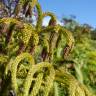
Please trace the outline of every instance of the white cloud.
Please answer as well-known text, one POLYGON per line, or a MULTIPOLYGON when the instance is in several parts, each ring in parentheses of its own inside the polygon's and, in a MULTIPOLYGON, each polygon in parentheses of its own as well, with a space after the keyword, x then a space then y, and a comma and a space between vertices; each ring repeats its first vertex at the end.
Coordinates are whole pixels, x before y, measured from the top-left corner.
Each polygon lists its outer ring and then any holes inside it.
POLYGON ((51 17, 45 17, 43 20, 43 26, 48 26, 48 25, 50 18, 51 17))

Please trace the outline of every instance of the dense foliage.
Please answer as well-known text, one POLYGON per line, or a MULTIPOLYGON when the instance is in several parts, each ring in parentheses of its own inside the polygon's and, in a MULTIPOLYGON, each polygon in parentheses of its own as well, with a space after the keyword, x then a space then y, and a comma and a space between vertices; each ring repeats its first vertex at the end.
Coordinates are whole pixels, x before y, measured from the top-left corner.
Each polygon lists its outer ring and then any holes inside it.
POLYGON ((1 7, 0 6, 1 11, 0 28, 0 96, 95 96, 96 92, 96 79, 95 81, 96 75, 96 53, 95 44, 95 40, 91 39, 91 33, 90 35, 91 30, 89 27, 83 26, 77 26, 72 29, 69 29, 65 26, 61 26, 57 23, 57 19, 55 15, 53 13, 49 12, 42 12, 41 6, 37 0, 5 0, 7 1, 2 0, 0 3, 1 7), (46 16, 50 16, 51 18, 48 24, 45 28, 42 24, 43 20, 46 16), (34 9, 36 12, 36 24, 33 24, 32 19, 34 15, 34 9))

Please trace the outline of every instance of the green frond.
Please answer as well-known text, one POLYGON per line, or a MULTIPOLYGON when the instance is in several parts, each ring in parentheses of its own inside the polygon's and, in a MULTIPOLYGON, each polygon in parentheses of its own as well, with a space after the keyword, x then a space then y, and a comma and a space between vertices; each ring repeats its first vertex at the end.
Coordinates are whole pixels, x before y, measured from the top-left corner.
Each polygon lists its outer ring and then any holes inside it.
POLYGON ((66 87, 68 91, 68 95, 71 96, 93 96, 85 86, 77 81, 72 75, 65 71, 63 71, 65 70, 61 68, 60 70, 59 68, 59 72, 57 69, 56 76, 55 80, 60 83, 61 83, 62 87, 63 85, 65 89, 66 87))
POLYGON ((31 85, 31 83, 33 79, 32 76, 33 78, 34 74, 40 70, 42 70, 44 68, 48 68, 49 72, 49 74, 46 78, 45 80, 47 80, 43 82, 45 82, 44 95, 44 96, 48 96, 48 95, 50 91, 51 86, 52 88, 54 77, 55 77, 55 73, 54 69, 51 64, 46 62, 43 62, 36 65, 33 65, 31 69, 30 67, 30 69, 27 76, 25 81, 24 84, 24 91, 23 95, 26 96, 28 96, 29 89, 31 85))
POLYGON ((43 77, 43 73, 40 73, 37 77, 35 81, 36 82, 34 86, 32 92, 31 90, 30 96, 36 96, 38 93, 41 87, 43 77))
POLYGON ((42 29, 42 24, 43 20, 42 22, 43 16, 41 15, 43 15, 41 7, 39 3, 37 3, 36 6, 38 13, 38 17, 36 26, 36 30, 39 31, 42 29))
POLYGON ((53 22, 57 20, 56 16, 52 13, 50 12, 46 12, 44 13, 43 14, 43 18, 47 16, 50 16, 53 21, 53 22))
POLYGON ((17 56, 15 60, 14 61, 13 63, 12 61, 11 70, 12 82, 12 86, 15 91, 17 92, 18 88, 16 77, 18 76, 16 76, 17 70, 17 68, 20 61, 26 58, 28 58, 28 62, 29 62, 31 69, 33 64, 34 64, 34 60, 30 54, 26 53, 22 53, 21 55, 17 56))

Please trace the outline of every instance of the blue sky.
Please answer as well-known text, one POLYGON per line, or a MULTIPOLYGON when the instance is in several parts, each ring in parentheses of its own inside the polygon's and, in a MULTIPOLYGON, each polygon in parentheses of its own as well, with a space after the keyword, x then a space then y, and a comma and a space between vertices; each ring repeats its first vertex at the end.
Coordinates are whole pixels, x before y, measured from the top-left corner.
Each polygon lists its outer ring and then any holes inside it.
POLYGON ((40 3, 42 7, 43 11, 50 11, 56 14, 56 15, 59 19, 64 16, 74 15, 76 16, 76 20, 82 24, 83 23, 87 23, 91 25, 96 28, 96 0, 39 0, 40 3))

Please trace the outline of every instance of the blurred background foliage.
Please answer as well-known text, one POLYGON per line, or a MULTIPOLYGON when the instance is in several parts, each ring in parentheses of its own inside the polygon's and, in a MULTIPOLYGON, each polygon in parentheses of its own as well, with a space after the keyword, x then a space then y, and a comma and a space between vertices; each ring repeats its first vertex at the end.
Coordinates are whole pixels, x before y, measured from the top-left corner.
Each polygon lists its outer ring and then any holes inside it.
POLYGON ((87 24, 81 24, 77 23, 77 21, 73 18, 64 18, 66 17, 62 18, 62 21, 64 25, 63 26, 72 32, 73 35, 75 39, 75 45, 73 50, 70 55, 68 59, 69 61, 70 62, 66 64, 66 66, 69 71, 70 72, 82 83, 86 84, 88 88, 96 94, 96 29, 92 28, 92 26, 87 24))

